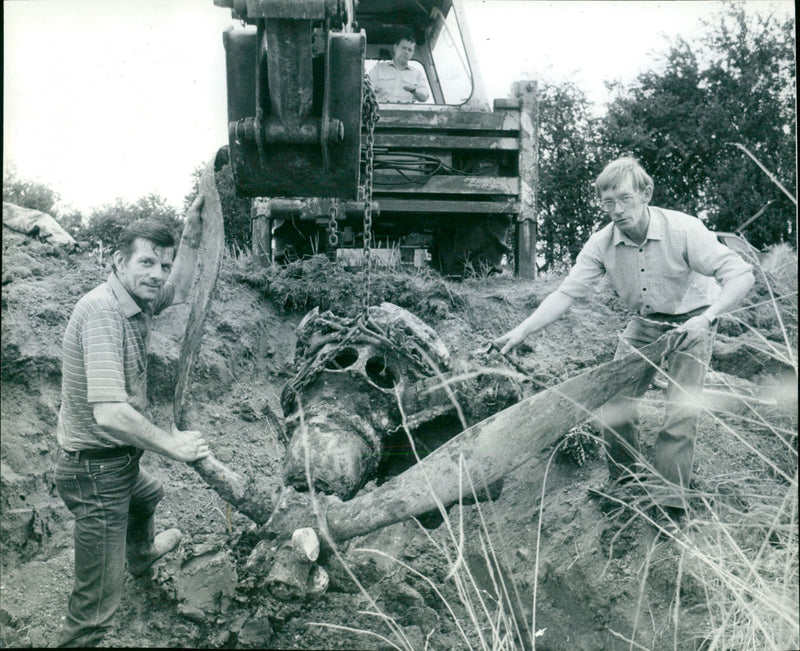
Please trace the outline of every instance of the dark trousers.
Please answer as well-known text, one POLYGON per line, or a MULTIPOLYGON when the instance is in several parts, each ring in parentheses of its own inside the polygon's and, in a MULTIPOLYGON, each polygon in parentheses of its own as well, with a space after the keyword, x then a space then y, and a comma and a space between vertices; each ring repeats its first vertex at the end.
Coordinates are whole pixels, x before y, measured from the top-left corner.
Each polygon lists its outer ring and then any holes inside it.
MULTIPOLYGON (((685 507, 684 489, 688 487, 691 476, 698 418, 705 376, 710 358, 716 327, 698 342, 691 345, 680 343, 666 361, 669 382, 666 391, 665 416, 655 442, 653 465, 656 472, 656 485, 652 491, 655 502, 666 506, 685 507)), ((639 416, 637 400, 645 393, 658 369, 651 367, 638 384, 627 387, 600 410, 599 419, 605 443, 610 477, 615 480, 626 473, 644 471, 639 454, 639 416)), ((659 316, 647 317, 634 316, 623 333, 615 354, 615 359, 623 356, 654 341, 695 314, 702 313, 703 309, 676 317, 659 316)))
POLYGON ((58 646, 94 646, 100 643, 120 602, 125 570, 126 548, 130 546, 148 546, 153 542, 153 514, 164 493, 160 481, 139 468, 140 452, 103 460, 76 459, 59 450, 55 471, 55 481, 60 496, 75 518, 74 540, 75 552, 75 579, 68 606, 68 612, 58 640, 58 646))

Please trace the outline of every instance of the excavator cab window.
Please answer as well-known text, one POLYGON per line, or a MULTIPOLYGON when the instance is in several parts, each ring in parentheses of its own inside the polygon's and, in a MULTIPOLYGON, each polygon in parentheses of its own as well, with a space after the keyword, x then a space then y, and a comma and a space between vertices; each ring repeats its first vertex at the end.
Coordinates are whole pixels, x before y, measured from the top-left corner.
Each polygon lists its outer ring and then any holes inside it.
POLYGON ((451 105, 461 105, 473 98, 474 86, 469 54, 464 42, 459 21, 460 13, 449 0, 398 0, 395 11, 388 12, 389 3, 384 3, 377 0, 362 0, 359 4, 358 15, 359 25, 366 30, 367 46, 365 71, 369 73, 379 60, 388 60, 392 57, 394 38, 404 30, 410 29, 415 33, 416 47, 409 65, 422 70, 429 92, 429 97, 424 104, 451 105))
POLYGON ((472 73, 458 24, 456 13, 451 7, 445 19, 439 9, 434 8, 432 14, 436 18, 431 33, 436 35, 431 53, 433 63, 440 82, 443 98, 445 104, 462 104, 468 100, 472 94, 473 88, 472 73))

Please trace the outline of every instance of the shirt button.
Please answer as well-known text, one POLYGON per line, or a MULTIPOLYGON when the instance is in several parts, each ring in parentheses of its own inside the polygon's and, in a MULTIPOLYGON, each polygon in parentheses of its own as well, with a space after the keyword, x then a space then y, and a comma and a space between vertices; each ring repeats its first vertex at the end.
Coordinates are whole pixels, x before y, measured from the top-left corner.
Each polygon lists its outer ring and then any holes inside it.
POLYGON ((645 269, 643 268, 639 270, 642 272, 645 272, 645 269))
POLYGON ((642 291, 647 291, 647 288, 643 288, 642 291))
POLYGON ((640 247, 639 252, 642 253, 643 251, 642 247, 641 249, 640 247))

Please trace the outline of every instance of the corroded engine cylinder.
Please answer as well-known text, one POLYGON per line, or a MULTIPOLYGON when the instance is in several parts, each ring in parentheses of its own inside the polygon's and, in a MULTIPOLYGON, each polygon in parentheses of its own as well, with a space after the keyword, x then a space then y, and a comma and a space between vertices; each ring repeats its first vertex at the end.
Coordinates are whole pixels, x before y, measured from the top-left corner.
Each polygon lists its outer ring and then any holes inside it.
POLYGON ((407 311, 388 303, 370 309, 368 318, 344 319, 327 312, 322 314, 316 309, 308 314, 298 328, 297 361, 301 363, 301 370, 284 389, 282 400, 290 441, 287 451, 284 472, 285 482, 298 488, 307 488, 309 474, 316 489, 347 499, 353 495, 373 476, 383 451, 382 437, 401 426, 399 404, 406 388, 447 368, 450 354, 432 329, 407 311))

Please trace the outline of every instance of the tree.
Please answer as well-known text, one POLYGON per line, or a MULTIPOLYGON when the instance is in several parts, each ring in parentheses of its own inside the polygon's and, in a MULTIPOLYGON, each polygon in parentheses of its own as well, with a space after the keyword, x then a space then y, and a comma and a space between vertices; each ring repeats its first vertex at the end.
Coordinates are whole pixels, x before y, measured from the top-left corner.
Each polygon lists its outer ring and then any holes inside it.
POLYGON ((41 211, 52 215, 54 208, 60 197, 56 191, 44 183, 18 178, 15 166, 11 164, 5 164, 3 171, 3 200, 23 207, 41 211))
POLYGON ((545 84, 540 87, 539 100, 539 191, 538 195, 539 217, 538 245, 544 260, 541 270, 572 264, 601 216, 593 205, 593 182, 597 172, 596 121, 590 117, 590 105, 584 94, 571 81, 558 84, 545 84))
POLYGON ((68 209, 63 211, 59 214, 57 219, 60 224, 71 236, 77 240, 82 240, 86 238, 84 231, 83 216, 81 212, 75 209, 68 209))
POLYGON ((733 230, 768 203, 773 201, 762 216, 744 231, 752 243, 757 247, 793 239, 795 207, 776 185, 741 151, 729 144, 734 142, 744 145, 796 195, 796 121, 795 98, 796 78, 794 48, 794 21, 787 20, 782 25, 772 16, 748 17, 742 8, 734 5, 723 14, 718 29, 711 33, 708 46, 714 56, 704 76, 709 97, 709 108, 717 116, 712 125, 725 149, 718 158, 709 161, 709 221, 720 230, 733 230))
POLYGON ((615 87, 616 96, 601 127, 601 147, 612 157, 625 151, 638 156, 656 183, 653 203, 707 217, 710 226, 720 231, 735 230, 768 203, 766 211, 745 230, 745 235, 757 247, 792 239, 796 207, 765 174, 730 142, 745 145, 794 192, 796 135, 794 37, 793 20, 780 24, 772 15, 749 15, 742 4, 726 4, 713 22, 705 24, 706 34, 693 46, 682 39, 676 39, 662 58, 661 70, 642 73, 630 88, 615 87))
POLYGON ((664 58, 664 72, 644 72, 627 92, 618 85, 614 87, 618 94, 605 119, 601 137, 601 146, 608 160, 630 153, 638 157, 655 181, 653 203, 694 214, 701 210, 699 189, 703 187, 705 179, 703 172, 709 147, 696 127, 704 112, 704 96, 701 90, 699 68, 696 56, 686 41, 678 39, 664 58))
POLYGON ((89 217, 88 224, 82 235, 86 238, 94 241, 112 245, 116 242, 123 229, 130 223, 137 220, 149 218, 165 223, 179 238, 182 228, 182 219, 173 207, 168 204, 165 198, 155 193, 151 193, 133 203, 120 199, 111 204, 107 204, 93 211, 89 217))

